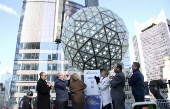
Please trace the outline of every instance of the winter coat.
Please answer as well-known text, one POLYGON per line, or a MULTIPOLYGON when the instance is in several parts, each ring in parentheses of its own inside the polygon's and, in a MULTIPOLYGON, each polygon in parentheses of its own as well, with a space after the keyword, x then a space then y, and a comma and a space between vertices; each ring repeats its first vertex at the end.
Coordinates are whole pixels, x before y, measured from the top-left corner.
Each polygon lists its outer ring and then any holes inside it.
POLYGON ((84 90, 87 86, 86 86, 85 82, 84 84, 81 80, 75 80, 77 81, 72 81, 70 84, 71 97, 73 108, 74 109, 86 109, 85 99, 84 90))
POLYGON ((101 77, 100 82, 98 85, 99 91, 100 89, 101 99, 101 109, 103 104, 103 107, 108 104, 112 102, 110 92, 110 81, 109 77, 104 77, 106 78, 101 77))
POLYGON ((131 87, 132 85, 132 93, 134 96, 137 95, 143 95, 144 97, 145 93, 144 78, 143 74, 139 71, 141 70, 136 70, 134 71, 133 72, 133 73, 131 77, 131 78, 128 79, 128 82, 131 87))
POLYGON ((32 109, 31 106, 31 99, 26 96, 24 96, 21 100, 19 104, 19 109, 32 109))
POLYGON ((64 81, 57 78, 55 81, 55 87, 56 97, 56 101, 68 101, 69 100, 68 89, 67 88, 68 82, 69 81, 65 80, 64 81))
POLYGON ((37 95, 38 99, 38 103, 37 101, 38 109, 50 109, 50 93, 51 87, 48 86, 46 81, 45 81, 41 79, 39 79, 37 83, 37 87, 38 97, 37 95))

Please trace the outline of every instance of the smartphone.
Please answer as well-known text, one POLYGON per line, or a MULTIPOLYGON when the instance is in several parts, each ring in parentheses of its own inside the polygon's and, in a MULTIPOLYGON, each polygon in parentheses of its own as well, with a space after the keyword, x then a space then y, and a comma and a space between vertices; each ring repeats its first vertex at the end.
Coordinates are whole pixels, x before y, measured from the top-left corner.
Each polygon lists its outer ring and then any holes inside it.
POLYGON ((91 81, 91 88, 94 88, 94 81, 91 81))

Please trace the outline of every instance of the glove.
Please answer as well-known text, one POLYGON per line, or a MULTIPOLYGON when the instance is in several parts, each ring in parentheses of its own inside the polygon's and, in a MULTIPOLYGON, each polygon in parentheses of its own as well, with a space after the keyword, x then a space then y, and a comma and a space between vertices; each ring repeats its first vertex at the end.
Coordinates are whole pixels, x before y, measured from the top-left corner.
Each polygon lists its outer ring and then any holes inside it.
POLYGON ((95 78, 97 85, 100 81, 100 78, 95 76, 94 78, 95 78))

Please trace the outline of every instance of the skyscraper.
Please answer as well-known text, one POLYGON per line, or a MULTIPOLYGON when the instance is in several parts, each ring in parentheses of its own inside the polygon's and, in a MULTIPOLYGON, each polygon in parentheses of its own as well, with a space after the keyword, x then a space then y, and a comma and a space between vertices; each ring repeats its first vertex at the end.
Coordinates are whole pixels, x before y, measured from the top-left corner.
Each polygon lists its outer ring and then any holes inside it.
POLYGON ((9 79, 10 77, 11 79, 11 73, 7 72, 5 73, 7 74, 1 74, 1 81, 4 85, 5 83, 5 81, 9 79))
POLYGON ((164 59, 163 59, 166 55, 170 54, 170 24, 168 19, 166 19, 164 11, 161 11, 159 15, 155 18, 152 18, 146 22, 142 24, 135 22, 136 34, 133 38, 133 42, 135 55, 136 61, 140 62, 141 64, 141 70, 145 77, 145 82, 146 80, 148 81, 160 79, 164 78, 162 76, 161 69, 164 65, 164 59))
POLYGON ((130 69, 131 65, 130 58, 129 50, 128 49, 123 59, 122 60, 122 61, 124 68, 129 69, 130 69))
POLYGON ((3 83, 0 83, 0 108, 2 109, 4 104, 4 101, 5 89, 3 86, 3 83))
MULTIPOLYGON (((38 74, 42 71, 46 72, 48 74, 47 81, 49 81, 53 82, 55 78, 56 73, 59 72, 65 73, 74 72, 69 70, 73 70, 71 66, 67 60, 65 60, 61 46, 61 44, 58 44, 54 43, 53 35, 55 29, 56 15, 56 10, 58 13, 58 20, 60 20, 60 27, 61 25, 61 16, 62 12, 65 12, 60 7, 64 6, 60 4, 58 0, 24 0, 23 3, 22 12, 20 20, 19 28, 18 32, 16 48, 14 64, 13 72, 13 76, 11 86, 11 101, 13 101, 14 102, 10 104, 17 104, 26 92, 30 90, 34 92, 34 96, 36 96, 36 83, 39 78, 38 74)), ((68 7, 76 8, 75 12, 79 9, 83 7, 83 6, 76 3, 75 2, 67 1, 67 2, 65 6, 67 10, 71 9, 68 7), (71 5, 67 5, 68 4, 73 4, 71 5)), ((54 89, 52 89, 51 92, 51 97, 54 98, 55 96, 54 89)), ((69 15, 73 15, 73 11, 72 10, 69 15)), ((58 28, 60 28, 59 25, 58 28)))
POLYGON ((99 6, 99 1, 97 0, 85 0, 85 5, 86 7, 95 6, 99 6))

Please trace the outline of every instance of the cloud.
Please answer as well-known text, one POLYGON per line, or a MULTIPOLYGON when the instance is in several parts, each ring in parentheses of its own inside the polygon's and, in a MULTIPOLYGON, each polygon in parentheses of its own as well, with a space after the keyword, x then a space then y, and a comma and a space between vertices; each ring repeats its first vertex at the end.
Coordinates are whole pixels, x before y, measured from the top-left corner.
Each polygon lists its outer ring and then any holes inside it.
POLYGON ((7 6, 0 3, 0 10, 5 11, 5 12, 13 15, 17 15, 17 12, 13 9, 7 6))

